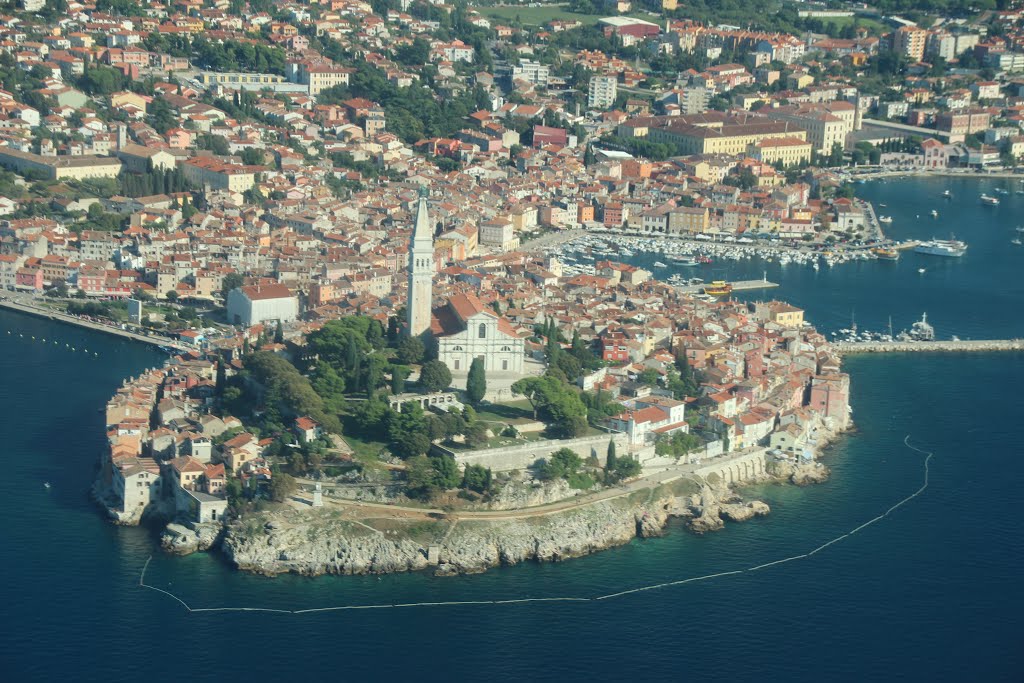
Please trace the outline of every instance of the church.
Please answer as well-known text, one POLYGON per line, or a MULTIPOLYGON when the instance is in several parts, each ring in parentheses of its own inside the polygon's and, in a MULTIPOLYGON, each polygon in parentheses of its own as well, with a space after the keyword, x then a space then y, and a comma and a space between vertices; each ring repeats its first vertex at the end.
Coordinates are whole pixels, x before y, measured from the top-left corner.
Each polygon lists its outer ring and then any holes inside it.
POLYGON ((493 380, 513 380, 524 376, 525 342, 507 320, 486 306, 473 294, 459 294, 452 296, 444 306, 431 310, 435 268, 432 229, 428 214, 426 196, 421 193, 416 212, 415 224, 410 245, 409 267, 409 298, 407 308, 407 326, 410 334, 427 338, 436 344, 437 356, 451 371, 454 385, 464 389, 470 365, 474 358, 482 358, 489 383, 493 380))

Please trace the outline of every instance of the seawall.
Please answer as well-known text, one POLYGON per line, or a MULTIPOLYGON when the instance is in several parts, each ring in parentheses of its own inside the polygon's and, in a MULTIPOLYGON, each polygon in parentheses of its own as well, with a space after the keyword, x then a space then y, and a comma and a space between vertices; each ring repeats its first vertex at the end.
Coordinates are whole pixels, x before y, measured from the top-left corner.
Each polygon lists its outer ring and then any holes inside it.
POLYGON ((922 352, 991 352, 1024 351, 1024 339, 1011 339, 1009 340, 972 340, 938 341, 882 342, 872 342, 834 343, 833 347, 842 354, 865 353, 922 352))

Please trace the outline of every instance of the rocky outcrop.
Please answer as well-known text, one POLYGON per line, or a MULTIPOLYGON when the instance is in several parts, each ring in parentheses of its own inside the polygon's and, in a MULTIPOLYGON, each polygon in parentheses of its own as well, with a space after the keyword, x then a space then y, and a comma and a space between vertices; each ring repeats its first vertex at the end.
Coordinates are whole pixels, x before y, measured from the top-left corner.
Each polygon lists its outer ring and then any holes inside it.
POLYGON ((223 530, 221 524, 197 524, 186 526, 172 522, 166 526, 160 537, 161 546, 164 550, 173 554, 185 555, 198 551, 204 551, 214 547, 217 543, 223 530))
POLYGON ((579 492, 572 489, 564 478, 551 481, 535 483, 531 482, 513 481, 503 486, 489 503, 488 508, 494 510, 507 510, 520 509, 545 505, 575 496, 579 492))
POLYGON ((804 486, 824 482, 830 477, 830 468, 817 461, 811 460, 798 462, 782 461, 777 461, 769 464, 769 471, 773 476, 799 486, 804 486))
POLYGON ((694 532, 699 534, 720 530, 725 527, 725 521, 740 522, 769 514, 770 507, 762 501, 752 501, 744 503, 734 492, 727 488, 714 489, 709 486, 704 486, 699 494, 690 497, 689 509, 692 516, 686 524, 694 532))

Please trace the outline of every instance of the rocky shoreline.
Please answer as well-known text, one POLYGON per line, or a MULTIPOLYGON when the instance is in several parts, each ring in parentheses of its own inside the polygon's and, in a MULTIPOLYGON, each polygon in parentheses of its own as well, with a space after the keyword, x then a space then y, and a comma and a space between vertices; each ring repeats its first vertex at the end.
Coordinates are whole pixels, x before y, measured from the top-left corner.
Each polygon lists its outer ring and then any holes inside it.
MULTIPOLYGON (((454 515, 405 520, 391 516, 352 518, 333 508, 308 509, 286 508, 250 513, 225 525, 169 525, 160 539, 166 551, 181 554, 216 548, 239 569, 268 576, 291 573, 307 576, 377 574, 430 570, 438 577, 480 573, 489 569, 529 561, 558 562, 626 544, 637 538, 662 536, 671 518, 680 519, 690 531, 700 534, 723 529, 728 522, 742 522, 771 513, 768 504, 758 500, 745 500, 723 483, 699 484, 689 479, 682 479, 618 499, 603 501, 558 513, 491 520, 454 515)), ((803 485, 827 480, 829 470, 818 462, 797 464, 779 463, 759 481, 803 485)))

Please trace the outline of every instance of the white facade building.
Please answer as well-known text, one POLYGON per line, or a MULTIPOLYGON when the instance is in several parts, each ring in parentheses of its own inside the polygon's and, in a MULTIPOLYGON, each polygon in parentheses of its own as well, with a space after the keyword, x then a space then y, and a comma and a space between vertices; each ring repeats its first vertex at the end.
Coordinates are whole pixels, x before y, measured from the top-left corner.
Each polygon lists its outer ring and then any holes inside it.
POLYGON ((617 97, 617 81, 615 77, 611 76, 592 76, 589 83, 588 102, 588 106, 593 109, 605 109, 611 107, 614 103, 617 97))
POLYGON ((481 358, 488 377, 515 377, 523 375, 525 342, 517 335, 509 322, 484 305, 477 297, 469 294, 461 294, 452 297, 446 305, 434 311, 430 327, 438 344, 438 358, 448 366, 457 385, 463 386, 473 359, 481 358))
POLYGON ((229 323, 248 327, 269 321, 291 322, 298 318, 298 300, 285 285, 276 284, 246 286, 235 289, 230 292, 227 299, 227 310, 229 323))

